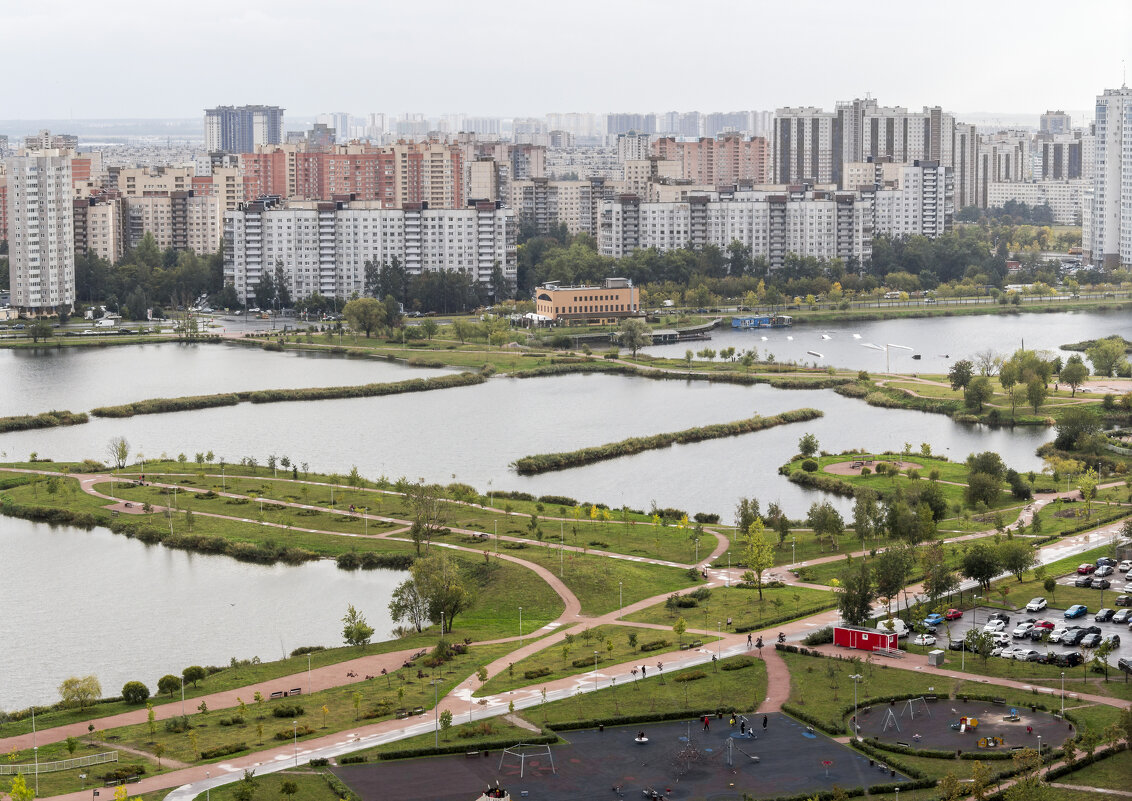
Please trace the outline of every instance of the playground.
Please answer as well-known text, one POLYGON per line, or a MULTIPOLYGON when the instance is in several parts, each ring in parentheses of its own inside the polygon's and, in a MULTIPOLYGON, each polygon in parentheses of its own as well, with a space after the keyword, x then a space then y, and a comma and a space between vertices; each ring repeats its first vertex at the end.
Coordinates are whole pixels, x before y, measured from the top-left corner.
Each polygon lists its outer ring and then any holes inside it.
POLYGON ((525 795, 533 801, 575 801, 597 799, 640 799, 649 789, 666 799, 710 798, 714 801, 739 801, 745 792, 755 798, 810 793, 838 786, 846 789, 907 780, 880 768, 861 755, 783 714, 769 714, 765 730, 762 715, 752 714, 729 725, 729 718, 710 718, 706 731, 701 719, 564 733, 568 745, 534 746, 502 751, 334 768, 334 772, 366 801, 407 801, 424 798, 436 801, 468 801, 497 782, 515 798, 525 795))
POLYGON ((933 700, 920 698, 860 707, 857 734, 865 738, 915 748, 970 752, 985 750, 1007 750, 1020 747, 1037 748, 1039 736, 1043 748, 1056 748, 1075 733, 1072 725, 1051 714, 1024 707, 987 701, 966 701, 944 698, 933 700))

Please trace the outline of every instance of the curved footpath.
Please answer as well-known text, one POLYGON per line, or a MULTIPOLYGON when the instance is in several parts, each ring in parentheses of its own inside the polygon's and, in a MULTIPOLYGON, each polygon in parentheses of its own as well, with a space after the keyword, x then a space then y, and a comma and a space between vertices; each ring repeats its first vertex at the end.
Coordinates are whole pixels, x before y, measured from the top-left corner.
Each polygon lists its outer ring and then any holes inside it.
MULTIPOLYGON (((506 714, 512 702, 517 710, 533 707, 548 701, 640 680, 641 668, 674 670, 748 652, 746 635, 724 633, 719 641, 694 651, 672 652, 651 664, 641 661, 629 662, 481 698, 474 698, 476 678, 471 675, 452 689, 434 712, 412 722, 388 720, 305 741, 300 749, 288 744, 211 765, 189 767, 144 779, 133 788, 136 795, 177 787, 168 797, 172 801, 187 801, 206 789, 240 779, 246 768, 261 774, 277 771, 317 757, 331 757, 433 730, 437 713, 450 710, 456 723, 506 714)), ((510 664, 542 651, 586 627, 612 623, 668 631, 670 626, 625 621, 620 618, 666 600, 665 593, 595 617, 582 617, 578 599, 551 570, 506 553, 495 556, 534 571, 563 599, 565 610, 555 621, 528 636, 538 638, 487 665, 489 677, 497 675, 510 664)), ((240 698, 301 685, 308 693, 366 680, 346 674, 375 675, 398 668, 416 648, 360 658, 193 699, 194 704, 204 701, 214 710, 236 706, 240 698)), ((757 706, 760 712, 778 711, 789 695, 790 679, 785 663, 771 645, 758 654, 765 662, 768 675, 768 694, 757 706)), ((85 735, 90 722, 102 729, 146 722, 147 713, 144 709, 39 731, 36 742, 55 742, 70 736, 85 735)), ((1119 528, 1119 523, 1046 546, 1038 551, 1041 564, 1095 547, 1094 535, 1108 536, 1119 528)), ((925 656, 909 654, 906 665, 943 676, 1029 690, 1034 688, 1020 681, 979 677, 927 666, 925 656)), ((790 640, 798 640, 816 628, 838 621, 837 610, 829 610, 779 627, 790 640)), ((106 473, 81 477, 83 491, 108 501, 109 507, 136 514, 136 507, 126 508, 122 500, 95 490, 93 485, 118 479, 106 473)), ((708 569, 710 581, 700 586, 719 587, 737 578, 738 569, 708 569)), ((689 565, 612 553, 588 551, 613 558, 685 568, 689 565)), ((0 750, 31 747, 31 734, 0 739, 0 750)), ((706 528, 718 541, 707 561, 708 565, 724 553, 730 545, 727 536, 706 528)), ((158 720, 181 714, 181 706, 175 702, 153 708, 158 720)), ((1074 697, 1094 703, 1122 706, 1119 699, 1076 693, 1074 697)), ((271 504, 345 514, 334 509, 272 500, 271 504)), ((811 565, 844 559, 847 553, 836 553, 803 563, 811 565)), ((432 543, 437 546, 480 554, 480 549, 446 543, 432 543)), ((1021 513, 1020 520, 1050 500, 1054 495, 1034 502, 1021 513)), ((400 540, 404 527, 370 536, 400 540)), ((409 521, 365 514, 373 520, 407 526, 409 521)), ((987 536, 994 532, 981 532, 947 540, 953 542, 987 536)), ((782 578, 790 585, 830 589, 800 582, 788 575, 782 578)), ((80 792, 57 797, 85 801, 88 794, 80 792)), ((689 628, 688 634, 717 635, 716 631, 689 628)), ((211 517, 233 520, 244 519, 200 511, 211 517)), ((843 653, 830 645, 818 649, 826 653, 843 653)), ((52 472, 5 468, 9 472, 52 472)), ((458 533, 483 534, 465 529, 452 529, 458 533)), ((907 592, 917 594, 922 588, 913 585, 907 592)), ((359 536, 340 532, 317 532, 345 536, 359 536)), ((490 642, 506 642, 521 639, 513 637, 490 642)), ((877 614, 887 611, 878 605, 877 614)))

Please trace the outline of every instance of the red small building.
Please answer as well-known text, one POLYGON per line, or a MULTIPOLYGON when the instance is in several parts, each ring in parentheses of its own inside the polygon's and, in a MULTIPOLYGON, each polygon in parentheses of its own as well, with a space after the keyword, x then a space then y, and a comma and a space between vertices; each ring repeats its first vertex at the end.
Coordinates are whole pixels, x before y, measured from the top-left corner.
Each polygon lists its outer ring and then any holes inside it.
POLYGON ((889 649, 894 650, 898 648, 898 638, 896 632, 889 632, 848 625, 835 625, 833 629, 834 635, 834 644, 838 646, 869 651, 880 649, 889 649))

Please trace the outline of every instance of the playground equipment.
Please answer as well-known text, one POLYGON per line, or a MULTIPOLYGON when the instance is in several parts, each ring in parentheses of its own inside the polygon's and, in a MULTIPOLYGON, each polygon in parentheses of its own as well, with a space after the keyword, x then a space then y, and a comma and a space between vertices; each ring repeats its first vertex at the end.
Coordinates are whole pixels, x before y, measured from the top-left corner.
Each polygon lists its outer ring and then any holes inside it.
POLYGON ((990 736, 992 737, 980 738, 977 744, 979 748, 992 748, 1004 746, 1004 738, 995 736, 990 736))
POLYGON ((949 725, 952 729, 957 730, 961 733, 965 733, 968 729, 975 730, 978 726, 978 719, 973 717, 967 717, 965 716, 960 718, 958 722, 954 722, 949 725))
POLYGON ((907 700, 905 707, 901 710, 901 718, 907 713, 912 721, 914 720, 919 706, 923 708, 918 711, 921 715, 925 713, 930 717, 932 716, 925 697, 921 696, 916 698, 907 700))
POLYGON ((520 778, 523 778, 525 770, 525 763, 528 758, 532 758, 546 756, 549 760, 552 772, 556 773, 551 749, 549 745, 520 743, 514 746, 505 748, 501 756, 499 766, 497 770, 501 770, 505 760, 509 757, 518 759, 520 767, 520 778))

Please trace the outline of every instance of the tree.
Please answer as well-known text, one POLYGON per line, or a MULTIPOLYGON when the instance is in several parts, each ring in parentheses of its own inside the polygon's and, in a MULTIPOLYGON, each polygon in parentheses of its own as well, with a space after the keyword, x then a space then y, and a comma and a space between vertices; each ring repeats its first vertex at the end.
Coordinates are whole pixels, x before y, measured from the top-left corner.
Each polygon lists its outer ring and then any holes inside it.
POLYGON ((298 793, 298 786, 295 781, 288 779, 282 782, 280 786, 280 793, 285 797, 289 799, 298 793))
POLYGON ((452 725, 453 721, 453 715, 451 711, 446 709, 440 712, 439 717, 439 724, 443 739, 447 742, 448 736, 448 732, 452 725))
POLYGON ((64 706, 76 706, 81 710, 101 697, 102 691, 99 681, 93 674, 83 677, 69 677, 62 682, 58 689, 64 706))
POLYGON ((433 537, 445 530, 444 508, 440 494, 440 486, 425 483, 422 477, 416 484, 411 485, 407 494, 413 516, 410 532, 418 557, 421 553, 421 545, 429 546, 433 537))
POLYGON ((687 629, 687 624, 684 617, 680 616, 676 620, 672 627, 673 631, 677 636, 680 642, 682 643, 682 639, 687 629))
POLYGON ((400 583, 393 592, 389 606, 390 616, 393 621, 405 621, 416 631, 421 631, 425 622, 428 618, 428 606, 426 600, 420 595, 417 585, 414 580, 410 578, 400 583))
POLYGON ((208 672, 201 666, 190 666, 183 669, 182 675, 185 682, 191 682, 195 688, 198 683, 206 678, 208 672))
POLYGON ((982 472, 971 472, 968 477, 968 484, 964 491, 965 497, 969 505, 973 507, 981 502, 988 506, 993 506, 1001 497, 1002 484, 1000 479, 990 474, 982 472))
POLYGON ((180 688, 180 678, 171 674, 166 674, 159 679, 157 685, 159 693, 171 696, 180 688))
POLYGON ((439 324, 434 319, 428 318, 421 323, 421 330, 430 342, 437 333, 439 330, 439 324))
POLYGON ((871 615, 871 606, 877 595, 873 589, 868 560, 859 559, 856 565, 850 565, 841 575, 841 585, 836 591, 839 612, 844 620, 851 625, 862 625, 871 615))
POLYGON ((387 325, 386 308, 380 301, 373 298, 363 297, 348 302, 343 309, 343 313, 352 330, 365 333, 366 338, 370 337, 373 332, 387 325))
POLYGON ((1023 574, 1037 563, 1037 558, 1031 545, 1026 541, 1018 539, 1011 539, 1002 541, 998 546, 998 559, 1003 569, 1016 577, 1018 581, 1022 582, 1023 574))
POLYGON ((819 541, 826 537, 830 539, 832 545, 836 548, 837 538, 844 530, 844 521, 841 515, 829 501, 825 501, 820 504, 816 503, 812 504, 806 517, 807 525, 813 529, 819 541))
POLYGON ((34 343, 38 343, 41 339, 45 340, 51 337, 54 332, 51 324, 44 320, 40 319, 32 323, 28 330, 28 334, 32 339, 34 343))
POLYGON ((819 443, 817 438, 813 433, 808 433, 801 437, 798 444, 799 452, 805 457, 810 458, 819 451, 819 443))
POLYGON ((965 359, 954 362, 948 373, 948 377, 953 390, 957 391, 961 389, 965 389, 973 378, 973 365, 971 361, 965 359))
POLYGON ((971 629, 966 632, 964 639, 966 650, 979 656, 985 666, 995 646, 994 637, 992 633, 978 629, 971 629))
POLYGON ((137 681, 129 681, 123 685, 122 694, 123 699, 126 703, 133 704, 139 704, 144 702, 150 697, 150 692, 144 683, 137 681))
POLYGON ((1048 389, 1046 384, 1039 378, 1035 377, 1026 384, 1026 398, 1036 415, 1048 396, 1048 389))
POLYGON ((1075 397, 1075 391, 1086 381, 1088 374, 1088 369, 1079 356, 1075 354, 1069 358, 1067 362, 1060 372, 1059 379, 1062 383, 1068 384, 1071 388, 1071 396, 1075 397))
POLYGON ((121 469, 125 467, 127 462, 130 448, 129 444, 125 437, 120 436, 111 439, 107 446, 107 453, 109 460, 117 469, 121 469))
POLYGON ((1100 430, 1100 421, 1095 405, 1074 405, 1066 408, 1061 412, 1056 426, 1057 434, 1054 441, 1055 447, 1062 450, 1074 450, 1080 448, 1086 443, 1087 439, 1097 434, 1100 430))
POLYGON ((468 608, 473 598, 464 585, 458 563, 442 549, 416 560, 410 569, 412 580, 416 584, 417 592, 427 605, 428 617, 431 622, 439 623, 443 617, 445 632, 450 632, 458 614, 468 608))
POLYGON ((1116 373, 1120 373, 1127 369, 1129 363, 1125 357, 1125 345, 1120 336, 1097 340, 1092 348, 1086 349, 1086 356, 1092 364, 1094 373, 1099 376, 1110 377, 1116 373))
POLYGON ((18 774, 13 777, 9 793, 10 801, 33 801, 36 795, 34 788, 29 787, 23 775, 18 774))
POLYGON ((877 598, 885 600, 891 615, 891 601, 899 596, 900 591, 904 586, 913 563, 911 559, 911 551, 906 547, 890 547, 872 560, 872 571, 874 575, 876 594, 877 598))
POLYGON ((977 412, 981 412, 985 403, 990 400, 993 395, 993 389, 989 378, 984 375, 973 378, 966 387, 964 393, 964 403, 970 409, 977 412))
POLYGON ((618 341, 621 346, 630 349, 633 357, 637 355, 639 349, 652 343, 652 336, 644 320, 637 318, 627 318, 623 323, 618 334, 618 341))
POLYGON ((343 625, 343 637, 346 644, 351 645, 362 646, 368 643, 374 632, 374 628, 368 625, 363 615, 351 603, 342 619, 343 625))
POLYGON ((990 583, 993 578, 1004 571, 996 548, 989 544, 981 542, 974 542, 960 560, 960 570, 963 575, 978 582, 984 590, 989 589, 990 583))
POLYGON ((748 569, 754 573, 759 594, 759 600, 763 601, 763 573, 774 566, 774 553, 771 544, 766 540, 763 521, 757 516, 747 530, 745 553, 745 559, 748 569))

